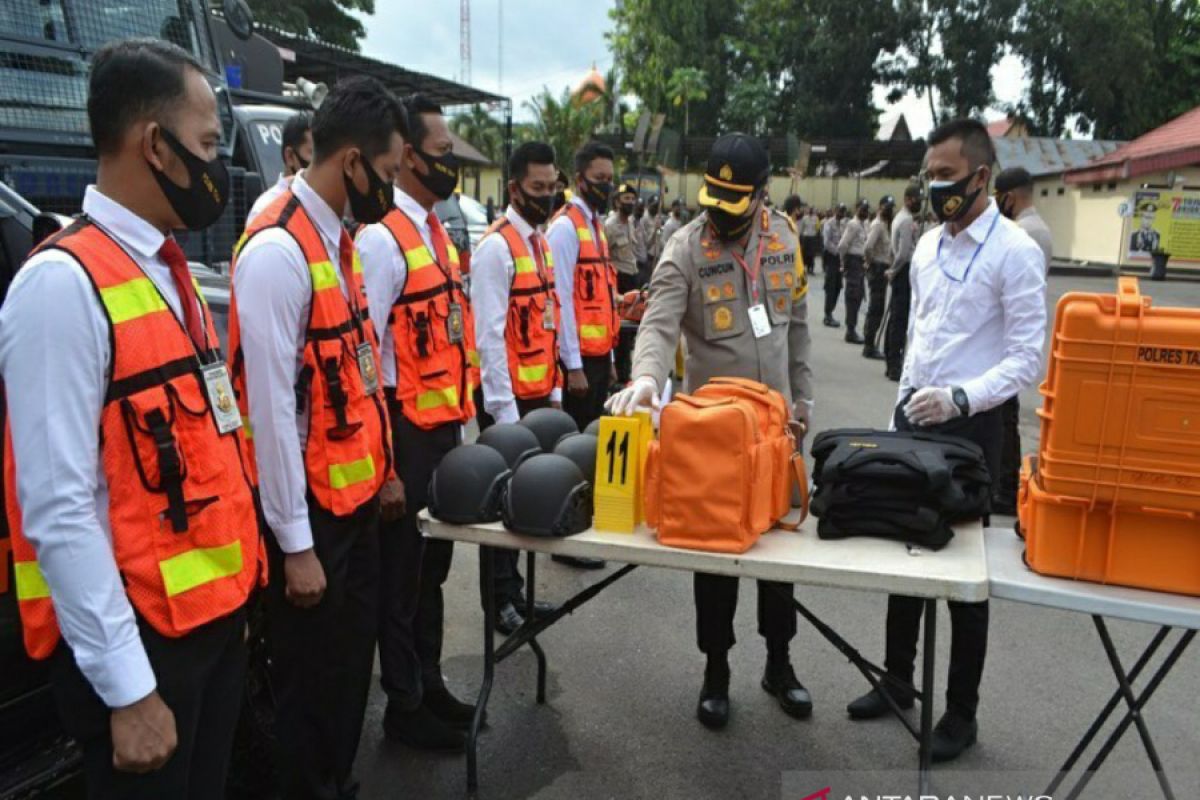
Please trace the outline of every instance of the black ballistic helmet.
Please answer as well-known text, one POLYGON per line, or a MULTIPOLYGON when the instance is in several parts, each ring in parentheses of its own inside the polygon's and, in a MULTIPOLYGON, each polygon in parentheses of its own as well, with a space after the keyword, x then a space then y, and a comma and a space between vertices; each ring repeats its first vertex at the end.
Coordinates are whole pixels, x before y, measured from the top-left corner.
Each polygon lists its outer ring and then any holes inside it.
POLYGON ((515 471, 504 494, 502 513, 505 527, 517 533, 549 537, 563 537, 582 532, 591 526, 592 512, 592 496, 591 485, 573 461, 565 456, 554 454, 541 454, 528 459, 515 471))
POLYGON ((454 524, 472 524, 497 521, 500 517, 503 490, 512 474, 503 456, 492 448, 477 444, 466 444, 451 450, 442 460, 431 477, 428 498, 428 507, 434 518, 454 524))
POLYGON ((490 427, 479 435, 477 443, 491 448, 500 453, 506 462, 509 469, 515 469, 523 460, 543 452, 537 437, 531 430, 521 425, 510 423, 498 423, 490 427))
POLYGON ((557 443, 564 435, 578 433, 578 428, 573 418, 567 413, 559 409, 547 408, 542 408, 531 411, 521 419, 520 424, 531 430, 536 436, 544 453, 552 453, 557 443))
POLYGON ((597 418, 588 424, 583 432, 584 433, 599 437, 600 429, 601 418, 597 418))
POLYGON ((589 482, 594 481, 597 448, 598 444, 597 436, 587 433, 577 433, 568 435, 560 439, 554 450, 555 454, 566 456, 574 462, 589 482))

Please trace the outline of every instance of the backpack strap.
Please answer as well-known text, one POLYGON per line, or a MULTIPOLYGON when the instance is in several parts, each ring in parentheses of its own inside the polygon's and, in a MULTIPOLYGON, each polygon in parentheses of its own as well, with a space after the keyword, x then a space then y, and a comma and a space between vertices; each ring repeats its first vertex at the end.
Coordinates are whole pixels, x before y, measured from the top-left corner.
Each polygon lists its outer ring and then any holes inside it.
POLYGON ((802 454, 797 452, 792 455, 791 462, 791 471, 795 485, 799 490, 801 497, 801 503, 800 507, 801 513, 799 520, 793 523, 780 520, 775 524, 777 528, 788 531, 797 531, 808 516, 809 508, 809 486, 802 454))

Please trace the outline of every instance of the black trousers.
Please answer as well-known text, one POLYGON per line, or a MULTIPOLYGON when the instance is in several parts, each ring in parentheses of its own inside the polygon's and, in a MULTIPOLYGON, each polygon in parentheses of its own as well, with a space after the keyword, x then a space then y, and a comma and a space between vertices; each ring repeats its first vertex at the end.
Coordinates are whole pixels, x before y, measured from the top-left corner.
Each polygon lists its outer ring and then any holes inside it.
POLYGON ((349 516, 336 517, 309 498, 309 514, 315 553, 323 567, 327 584, 324 596, 315 607, 304 609, 292 604, 285 596, 284 555, 272 537, 268 537, 268 551, 273 578, 266 591, 272 681, 276 702, 276 728, 282 796, 288 800, 334 800, 356 792, 351 773, 363 723, 375 652, 379 586, 379 501, 374 499, 349 516))
MULTIPOLYGON (((615 351, 615 364, 618 385, 625 385, 630 379, 632 357, 636 336, 636 331, 622 329, 619 333, 615 351)), ((639 276, 622 273, 617 273, 617 289, 620 294, 639 288, 640 284, 639 276)))
POLYGON ((887 281, 886 272, 890 265, 881 262, 873 262, 867 272, 868 304, 864 334, 867 349, 876 347, 876 339, 883 321, 887 292, 887 281))
POLYGON ((588 383, 588 390, 583 396, 576 396, 570 393, 564 385, 563 394, 563 410, 570 414, 581 431, 590 423, 604 414, 604 404, 609 394, 611 360, 609 355, 582 357, 582 369, 588 383))
MULTIPOLYGON (((989 602, 968 603, 949 601, 948 605, 951 618, 951 648, 946 697, 948 709, 967 719, 974 719, 979 701, 979 689, 986 657, 989 616, 989 602)), ((888 604, 885 667, 889 673, 907 682, 912 681, 924 601, 920 598, 891 595, 888 604)), ((989 469, 994 476, 999 467, 1002 442, 1002 422, 999 408, 965 418, 957 418, 927 430, 964 437, 976 443, 983 449, 989 469)), ((897 422, 904 421, 903 414, 896 414, 897 422)))
POLYGON ((854 331, 857 327, 859 312, 865 294, 864 279, 864 260, 862 256, 847 254, 843 261, 845 268, 843 278, 845 293, 845 310, 846 318, 845 322, 847 331, 854 331))
POLYGON ((889 376, 899 378, 902 371, 907 338, 907 334, 911 301, 911 287, 909 275, 910 264, 905 263, 900 265, 892 280, 891 289, 891 308, 886 325, 884 349, 886 360, 886 370, 889 376))
POLYGON ((429 481, 441 459, 461 442, 461 425, 450 422, 425 431, 406 419, 398 403, 389 402, 397 474, 405 486, 406 510, 401 519, 382 524, 379 635, 381 682, 390 707, 409 712, 420 705, 425 689, 442 685, 441 662, 444 620, 443 586, 449 574, 453 553, 453 542, 422 539, 416 515, 427 505, 429 481))
MULTIPOLYGON (((706 654, 720 654, 729 650, 736 641, 733 624, 738 598, 739 578, 695 572, 694 577, 694 599, 696 611, 697 637, 698 648, 706 654)), ((794 588, 792 584, 757 581, 757 608, 759 633, 772 645, 784 645, 794 637, 797 631, 796 613, 790 601, 794 588), (783 594, 773 590, 772 586, 782 589, 783 594)))
POLYGON ((815 236, 801 237, 801 248, 806 268, 809 274, 815 274, 816 266, 816 259, 820 249, 820 238, 815 236))
MULTIPOLYGON (((511 603, 522 609, 524 582, 518 568, 520 551, 497 548, 488 548, 493 555, 493 571, 495 590, 495 608, 499 609, 506 603, 511 603)), ((484 409, 482 389, 476 389, 477 420, 481 434, 496 422, 484 409)), ((550 401, 548 397, 526 399, 516 398, 518 412, 522 417, 534 409, 549 407, 550 401)), ((487 590, 483 577, 483 571, 480 569, 480 596, 481 606, 486 610, 485 594, 487 590)), ((488 551, 481 549, 481 557, 488 551)))
POLYGON ((80 745, 88 797, 92 800, 119 800, 173 798, 184 800, 222 800, 226 795, 226 781, 235 731, 243 697, 247 650, 245 644, 246 613, 244 609, 209 623, 180 638, 164 637, 138 616, 138 629, 156 679, 158 693, 175 717, 178 749, 161 769, 143 775, 116 771, 112 764, 111 712, 82 674, 69 647, 60 642, 49 665, 51 682, 63 728, 80 745))
POLYGON ((840 260, 838 254, 825 249, 822 259, 825 278, 824 283, 824 290, 825 296, 824 303, 825 317, 831 316, 836 309, 843 284, 843 280, 840 268, 840 260))
POLYGON ((1000 464, 997 472, 993 474, 993 504, 996 510, 1006 513, 1014 513, 1016 505, 1021 464, 1021 449, 1019 425, 1020 411, 1019 396, 1013 396, 1000 407, 1003 430, 1003 443, 1000 464))

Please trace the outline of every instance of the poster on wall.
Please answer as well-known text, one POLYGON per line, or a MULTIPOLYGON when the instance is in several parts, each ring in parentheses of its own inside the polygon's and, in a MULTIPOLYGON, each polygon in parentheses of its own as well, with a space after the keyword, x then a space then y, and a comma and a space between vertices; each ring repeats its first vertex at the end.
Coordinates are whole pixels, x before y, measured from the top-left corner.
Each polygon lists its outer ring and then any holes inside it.
POLYGON ((1126 247, 1126 260, 1137 263, 1150 263, 1152 252, 1160 250, 1169 253, 1172 263, 1200 263, 1200 192, 1189 191, 1143 190, 1135 193, 1131 203, 1132 217, 1126 247))

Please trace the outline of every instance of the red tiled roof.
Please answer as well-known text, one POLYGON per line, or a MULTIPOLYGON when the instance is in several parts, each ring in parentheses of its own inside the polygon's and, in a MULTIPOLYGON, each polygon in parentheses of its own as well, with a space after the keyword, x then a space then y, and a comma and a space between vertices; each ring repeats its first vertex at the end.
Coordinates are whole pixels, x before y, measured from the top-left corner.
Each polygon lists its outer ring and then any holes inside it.
POLYGON ((1200 163, 1200 105, 1085 166, 1067 172, 1064 179, 1069 183, 1083 183, 1123 179, 1200 163))
POLYGON ((987 126, 987 130, 990 137, 1002 137, 1006 135, 1013 124, 1013 120, 1006 118, 991 122, 987 126))

